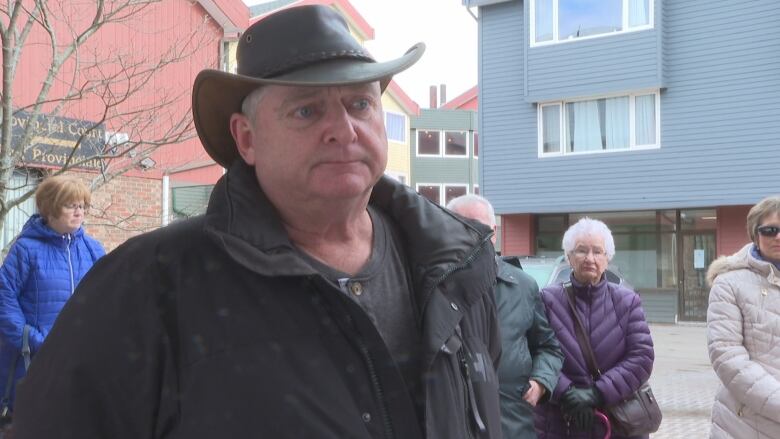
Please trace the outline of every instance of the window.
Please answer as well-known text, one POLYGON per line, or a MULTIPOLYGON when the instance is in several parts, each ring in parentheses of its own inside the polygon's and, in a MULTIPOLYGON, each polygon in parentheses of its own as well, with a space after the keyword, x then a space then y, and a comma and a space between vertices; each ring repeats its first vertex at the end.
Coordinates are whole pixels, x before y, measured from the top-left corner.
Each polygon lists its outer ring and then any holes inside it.
POLYGON ((659 146, 659 120, 658 91, 647 94, 627 95, 575 101, 540 104, 538 113, 539 121, 539 156, 579 153, 606 152, 610 151, 643 148, 654 148, 659 146))
POLYGON ((473 155, 476 159, 478 157, 479 147, 479 136, 477 132, 474 132, 473 141, 473 155))
POLYGON ((467 185, 444 185, 444 201, 443 205, 447 205, 451 200, 460 196, 466 195, 468 187, 467 185))
POLYGON ((422 156, 427 155, 435 155, 437 156, 441 154, 440 143, 440 135, 439 131, 435 131, 419 130, 417 133, 417 154, 422 156))
POLYGON ((449 157, 468 158, 468 131, 447 131, 417 130, 417 156, 440 156, 449 157), (444 145, 443 151, 441 147, 442 138, 444 145))
POLYGON ((468 155, 467 140, 467 131, 444 131, 445 141, 445 156, 465 157, 468 155))
POLYGON ((623 32, 652 28, 653 18, 653 2, 649 0, 532 0, 530 4, 531 19, 531 44, 536 45, 572 41, 584 38, 607 35, 623 32))
MULTIPOLYGON (((10 209, 6 216, 0 235, 0 249, 5 249, 16 237, 21 231, 24 225, 28 220, 37 210, 34 198, 31 197, 10 209)), ((19 168, 14 171, 9 182, 7 192, 6 199, 11 200, 22 195, 33 187, 37 185, 41 177, 37 170, 26 168, 19 168)))
POLYGON ((406 117, 402 114, 389 112, 385 112, 385 123, 388 140, 401 143, 406 143, 406 117))
POLYGON ((464 184, 443 184, 421 183, 416 185, 418 193, 433 202, 445 206, 453 199, 463 195, 466 195, 468 191, 468 185, 464 184))
POLYGON ((547 153, 560 152, 560 133, 561 129, 560 120, 560 104, 542 106, 542 135, 540 136, 542 141, 542 152, 547 153))
POLYGON ((417 184, 417 192, 432 202, 436 204, 440 204, 441 197, 440 196, 440 185, 436 184, 417 184))
POLYGON ((477 184, 473 185, 473 194, 478 195, 480 194, 479 187, 479 185, 475 185, 477 184))

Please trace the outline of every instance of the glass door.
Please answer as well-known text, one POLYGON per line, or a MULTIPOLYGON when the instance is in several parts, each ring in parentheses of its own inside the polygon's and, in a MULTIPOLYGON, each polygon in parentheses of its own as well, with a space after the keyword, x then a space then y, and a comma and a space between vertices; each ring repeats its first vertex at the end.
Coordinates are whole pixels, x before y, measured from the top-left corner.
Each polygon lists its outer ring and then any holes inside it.
POLYGON ((715 255, 716 249, 716 237, 714 232, 687 232, 682 235, 679 263, 680 301, 679 299, 680 320, 693 321, 706 321, 706 315, 708 303, 709 289, 706 280, 706 272, 715 255))

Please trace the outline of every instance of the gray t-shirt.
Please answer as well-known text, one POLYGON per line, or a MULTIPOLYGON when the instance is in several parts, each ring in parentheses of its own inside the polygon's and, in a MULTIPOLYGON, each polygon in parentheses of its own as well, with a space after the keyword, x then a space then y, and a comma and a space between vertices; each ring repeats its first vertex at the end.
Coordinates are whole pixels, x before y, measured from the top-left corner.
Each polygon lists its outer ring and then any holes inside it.
POLYGON ((410 276, 405 256, 400 247, 400 240, 394 224, 384 213, 370 206, 367 210, 372 220, 373 231, 372 255, 366 265, 354 277, 328 266, 299 250, 300 255, 326 278, 362 307, 376 327, 401 372, 411 395, 415 398, 420 381, 419 360, 421 330, 418 326, 410 276))

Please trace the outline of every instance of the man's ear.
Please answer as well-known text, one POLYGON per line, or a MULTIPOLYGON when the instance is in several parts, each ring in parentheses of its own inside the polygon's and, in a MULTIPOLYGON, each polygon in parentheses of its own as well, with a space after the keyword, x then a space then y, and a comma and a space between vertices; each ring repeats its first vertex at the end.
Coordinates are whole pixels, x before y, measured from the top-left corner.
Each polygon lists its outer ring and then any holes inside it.
POLYGON ((238 152, 246 163, 251 166, 255 165, 254 135, 253 128, 248 118, 243 113, 232 113, 230 120, 230 130, 236 144, 238 152))

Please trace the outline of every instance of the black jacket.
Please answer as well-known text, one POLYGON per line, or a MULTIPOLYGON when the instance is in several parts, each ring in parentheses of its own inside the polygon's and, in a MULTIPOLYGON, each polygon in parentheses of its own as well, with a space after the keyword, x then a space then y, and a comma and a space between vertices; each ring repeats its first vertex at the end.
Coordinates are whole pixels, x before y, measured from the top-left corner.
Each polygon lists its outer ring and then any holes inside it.
POLYGON ((82 438, 336 438, 496 438, 500 436, 496 362, 501 351, 492 289, 495 278, 495 263, 488 230, 463 222, 404 187, 384 177, 373 190, 371 203, 388 214, 398 225, 411 271, 417 313, 422 331, 423 404, 416 408, 382 339, 364 311, 297 256, 276 213, 260 189, 251 168, 238 163, 216 185, 206 214, 130 240, 98 263, 80 285, 73 299, 67 304, 19 390, 14 425, 17 439, 82 438))
POLYGON ((531 439, 537 437, 534 427, 534 409, 522 399, 530 379, 534 379, 547 390, 539 403, 544 403, 554 391, 563 362, 563 354, 554 332, 548 322, 537 284, 533 278, 519 268, 497 257, 498 265, 498 280, 495 290, 502 342, 502 357, 499 369, 501 418, 504 439, 531 439))

